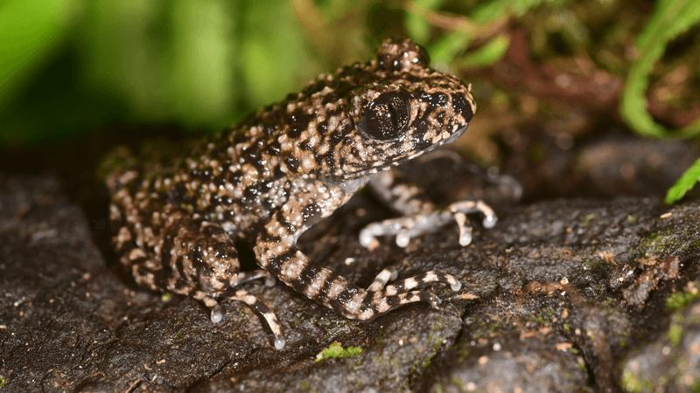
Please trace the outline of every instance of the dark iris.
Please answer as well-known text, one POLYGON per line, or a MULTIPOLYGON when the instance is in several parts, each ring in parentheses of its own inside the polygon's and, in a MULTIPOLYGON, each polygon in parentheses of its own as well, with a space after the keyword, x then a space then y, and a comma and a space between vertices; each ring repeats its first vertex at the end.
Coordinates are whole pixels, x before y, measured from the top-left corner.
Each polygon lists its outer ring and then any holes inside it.
POLYGON ((389 140, 397 138, 409 123, 410 111, 409 105, 410 97, 407 91, 402 90, 382 94, 369 105, 360 123, 360 130, 370 138, 378 140, 389 140))

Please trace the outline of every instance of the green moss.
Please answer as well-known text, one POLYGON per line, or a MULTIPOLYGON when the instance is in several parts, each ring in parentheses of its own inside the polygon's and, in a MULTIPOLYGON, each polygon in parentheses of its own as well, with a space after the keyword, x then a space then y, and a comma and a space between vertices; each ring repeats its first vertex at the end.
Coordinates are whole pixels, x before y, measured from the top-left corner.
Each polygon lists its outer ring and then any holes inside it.
POLYGON ((324 361, 325 360, 335 358, 343 358, 357 356, 363 352, 363 347, 357 347, 351 346, 344 349, 341 343, 336 341, 332 343, 326 348, 321 351, 316 357, 316 362, 324 361))
POLYGON ((683 317, 679 314, 675 314, 672 318, 672 320, 667 333, 667 337, 673 346, 677 346, 681 343, 683 336, 683 327, 682 325, 683 321, 683 317))
POLYGON ((1 389, 6 386, 7 382, 7 379, 5 377, 1 376, 0 377, 0 389, 1 389))
POLYGON ((164 293, 161 297, 161 301, 165 303, 170 302, 168 301, 172 300, 173 295, 170 293, 164 293))
POLYGON ((493 320, 489 319, 489 320, 478 321, 478 322, 471 326, 470 331, 471 331, 471 335, 474 340, 478 340, 482 338, 492 338, 496 336, 502 327, 501 322, 497 320, 493 320))
POLYGON ((619 343, 620 348, 624 348, 628 346, 628 343, 626 338, 621 338, 620 342, 619 343))
POLYGON ((445 390, 442 384, 443 383, 438 382, 438 383, 434 385, 435 392, 438 393, 444 393, 445 390))
POLYGON ((455 377, 454 376, 451 380, 451 384, 457 388, 459 392, 466 392, 467 390, 462 382, 459 378, 455 377))
POLYGON ((596 217, 595 214, 589 214, 581 218, 580 223, 583 227, 587 227, 596 217))
POLYGON ((666 299, 666 308, 670 311, 676 311, 684 309, 694 302, 695 300, 700 299, 700 291, 681 291, 683 292, 678 292, 671 295, 666 299))
POLYGON ((434 339, 432 335, 429 334, 428 341, 433 343, 428 354, 423 360, 420 365, 423 369, 427 368, 430 364, 432 360, 438 353, 440 349, 444 343, 444 339, 441 337, 434 339))
POLYGON ((627 370, 623 373, 621 383, 623 390, 634 393, 639 392, 652 390, 654 386, 651 382, 643 379, 638 378, 638 376, 627 370))
POLYGON ((664 254, 666 250, 670 250, 678 248, 681 246, 672 229, 665 229, 651 234, 642 240, 639 245, 639 251, 646 256, 664 254))
POLYGON ((579 356, 577 360, 577 368, 579 371, 586 372, 587 370, 586 364, 584 359, 583 358, 579 356))
POLYGON ((468 359, 471 353, 469 348, 467 344, 462 344, 457 347, 456 352, 456 356, 457 360, 461 363, 468 359))
POLYGON ((299 385, 299 389, 302 391, 309 392, 311 391, 309 382, 306 380, 302 380, 299 385))
POLYGON ((667 335, 668 338, 674 346, 675 346, 679 345, 682 339, 683 333, 683 331, 682 326, 676 324, 672 324, 669 328, 667 335))

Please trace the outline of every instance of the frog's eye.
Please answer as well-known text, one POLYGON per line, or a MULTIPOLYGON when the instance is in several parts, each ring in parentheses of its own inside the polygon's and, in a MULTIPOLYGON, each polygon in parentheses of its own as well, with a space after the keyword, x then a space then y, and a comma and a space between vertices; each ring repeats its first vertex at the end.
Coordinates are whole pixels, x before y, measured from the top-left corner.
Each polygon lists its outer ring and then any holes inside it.
POLYGON ((369 104, 360 122, 359 127, 360 131, 369 137, 376 140, 389 140, 397 138, 409 123, 410 111, 409 103, 410 99, 409 93, 403 90, 399 90, 382 94, 369 104))

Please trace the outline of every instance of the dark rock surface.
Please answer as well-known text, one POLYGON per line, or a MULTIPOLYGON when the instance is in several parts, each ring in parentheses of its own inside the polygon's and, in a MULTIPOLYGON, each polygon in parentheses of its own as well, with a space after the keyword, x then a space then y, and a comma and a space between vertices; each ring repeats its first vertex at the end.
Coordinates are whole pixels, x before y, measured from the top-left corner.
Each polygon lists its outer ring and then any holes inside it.
POLYGON ((445 300, 439 311, 424 305, 407 306, 369 323, 350 322, 278 285, 271 289, 255 283, 246 287, 278 312, 288 342, 283 352, 272 349, 269 334, 252 311, 239 303, 227 303, 224 323, 212 325, 205 310, 194 300, 151 293, 138 288, 119 270, 107 248, 99 220, 89 219, 68 197, 54 176, 0 176, 0 392, 43 391, 421 391, 446 392, 483 391, 651 391, 659 380, 671 391, 691 391, 700 385, 697 281, 700 277, 700 211, 694 202, 667 209, 655 200, 636 198, 605 200, 559 200, 499 208, 500 223, 492 230, 475 229, 475 244, 465 248, 458 246, 456 227, 449 226, 398 250, 388 238, 373 253, 358 246, 357 233, 364 224, 389 216, 366 192, 302 238, 302 248, 317 260, 365 286, 382 267, 395 266, 404 278, 433 268, 454 274, 465 284, 460 294, 436 285, 432 290, 445 300), (317 361, 317 355, 336 340, 344 346, 362 347, 360 355, 317 361))

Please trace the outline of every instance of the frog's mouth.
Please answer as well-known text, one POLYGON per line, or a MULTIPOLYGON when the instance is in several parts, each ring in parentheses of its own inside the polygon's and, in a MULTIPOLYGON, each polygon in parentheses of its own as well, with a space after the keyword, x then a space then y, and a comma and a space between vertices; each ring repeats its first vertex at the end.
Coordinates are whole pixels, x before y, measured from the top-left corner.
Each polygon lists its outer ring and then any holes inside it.
POLYGON ((413 150, 406 151, 389 158, 382 163, 365 169, 358 169, 360 170, 346 172, 341 178, 343 180, 354 180, 363 177, 369 176, 399 165, 404 162, 409 161, 434 150, 444 145, 454 142, 466 131, 468 124, 466 124, 459 128, 448 137, 437 142, 427 147, 417 151, 413 150))

